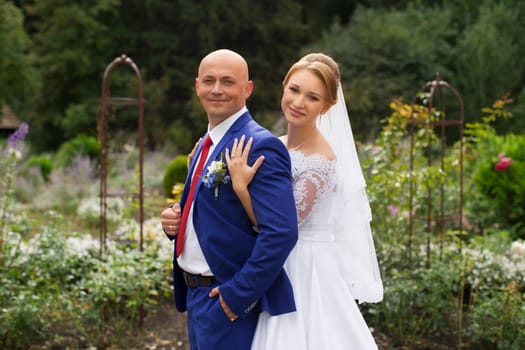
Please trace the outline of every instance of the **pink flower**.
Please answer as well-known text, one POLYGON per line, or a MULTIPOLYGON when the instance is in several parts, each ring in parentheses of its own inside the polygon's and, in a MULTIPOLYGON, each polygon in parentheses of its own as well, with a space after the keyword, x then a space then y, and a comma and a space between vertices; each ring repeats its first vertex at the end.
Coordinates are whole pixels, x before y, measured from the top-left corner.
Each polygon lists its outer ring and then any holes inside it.
POLYGON ((512 163, 512 159, 504 156, 503 154, 499 154, 498 157, 499 160, 497 164, 496 165, 495 170, 499 172, 503 171, 505 172, 510 167, 512 163))
POLYGON ((389 211, 391 216, 397 216, 398 212, 399 212, 399 208, 393 205, 389 205, 387 208, 389 211))

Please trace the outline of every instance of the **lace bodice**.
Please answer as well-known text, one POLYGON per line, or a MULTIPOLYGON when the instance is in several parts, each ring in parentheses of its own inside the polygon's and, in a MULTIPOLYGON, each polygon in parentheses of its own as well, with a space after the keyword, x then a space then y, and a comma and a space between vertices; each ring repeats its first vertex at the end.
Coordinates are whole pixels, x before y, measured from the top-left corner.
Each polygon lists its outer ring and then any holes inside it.
POLYGON ((333 207, 336 185, 336 160, 330 160, 323 156, 314 154, 306 157, 301 151, 291 151, 290 154, 292 166, 293 188, 298 217, 299 229, 303 231, 325 230, 330 227, 333 222, 333 207))

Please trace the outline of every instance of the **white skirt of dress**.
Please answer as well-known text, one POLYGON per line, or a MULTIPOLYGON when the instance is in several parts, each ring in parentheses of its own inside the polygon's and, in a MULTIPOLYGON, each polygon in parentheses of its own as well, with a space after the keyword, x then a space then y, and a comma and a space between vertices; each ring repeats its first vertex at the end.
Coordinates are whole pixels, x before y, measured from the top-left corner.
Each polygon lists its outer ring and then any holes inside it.
POLYGON ((265 312, 260 314, 251 350, 374 350, 377 346, 371 333, 351 293, 339 272, 336 247, 333 242, 300 239, 285 263, 285 267, 292 284, 297 308, 297 312, 276 316, 272 316, 265 312))

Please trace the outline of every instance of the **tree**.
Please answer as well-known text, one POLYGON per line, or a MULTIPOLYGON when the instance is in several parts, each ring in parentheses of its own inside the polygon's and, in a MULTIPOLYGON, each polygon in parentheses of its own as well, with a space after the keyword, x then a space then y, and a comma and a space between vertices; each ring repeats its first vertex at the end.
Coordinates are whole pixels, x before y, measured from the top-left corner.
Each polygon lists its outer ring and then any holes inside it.
POLYGON ((34 73, 31 68, 28 55, 29 38, 24 30, 23 21, 23 15, 19 9, 11 3, 4 0, 0 0, 0 106, 4 103, 8 103, 16 110, 21 110, 27 97, 31 92, 32 86, 32 76, 34 73))
MULTIPOLYGON (((73 4, 59 0, 51 0, 43 2, 26 3, 23 7, 27 14, 27 27, 32 36, 33 63, 41 77, 39 90, 33 102, 33 112, 30 123, 33 127, 30 137, 31 143, 38 150, 57 148, 67 137, 62 124, 67 109, 74 105, 81 105, 80 109, 84 108, 95 122, 96 118, 97 98, 100 94, 101 77, 105 67, 113 55, 113 49, 118 46, 113 43, 109 34, 110 28, 102 23, 101 19, 107 19, 118 14, 115 10, 119 1, 101 1, 97 2, 79 1, 73 4)), ((88 128, 83 124, 78 129, 91 134, 95 134, 96 128, 88 128)))
MULTIPOLYGON (((305 46, 304 51, 322 50, 332 54, 341 64, 344 86, 353 126, 360 140, 373 139, 380 127, 380 121, 388 112, 388 101, 395 97, 403 97, 410 102, 418 89, 426 82, 434 79, 437 73, 456 88, 463 97, 466 121, 471 121, 479 115, 479 111, 487 104, 509 92, 518 104, 513 109, 519 118, 512 122, 507 120, 500 122, 500 131, 524 129, 525 124, 518 121, 523 119, 525 109, 519 105, 524 102, 525 68, 525 36, 523 24, 525 17, 525 3, 517 0, 498 1, 494 0, 476 1, 444 0, 431 6, 419 1, 410 1, 406 6, 393 9, 358 6, 347 25, 343 25, 336 21, 317 43, 305 46)), ((455 109, 454 101, 449 101, 448 108, 455 109)))
MULTIPOLYGON (((524 33, 522 24, 525 16, 525 6, 506 2, 493 3, 489 1, 480 7, 479 16, 460 36, 456 47, 457 59, 454 63, 455 79, 458 88, 464 96, 467 120, 472 120, 472 116, 478 115, 482 107, 508 93, 515 97, 519 96, 522 92, 525 81, 525 44, 524 33)), ((510 128, 515 131, 515 127, 510 128)))
MULTIPOLYGON (((83 130, 94 131, 102 74, 107 64, 115 57, 123 53, 131 57, 141 70, 145 86, 145 98, 156 103, 146 105, 146 129, 150 140, 174 139, 169 126, 176 125, 176 135, 187 134, 182 148, 191 148, 194 139, 203 132, 206 124, 204 113, 195 100, 193 83, 199 61, 206 53, 223 46, 239 51, 249 61, 252 77, 256 84, 256 91, 248 103, 255 115, 278 110, 278 99, 281 89, 281 80, 289 63, 297 57, 297 50, 306 40, 307 29, 302 20, 302 7, 297 0, 274 1, 224 0, 199 1, 181 0, 176 1, 160 0, 145 1, 131 0, 124 2, 109 0, 99 2, 50 0, 45 2, 22 1, 27 20, 26 25, 32 36, 36 65, 42 76, 42 87, 34 106, 33 130, 40 130, 31 141, 40 143, 42 149, 55 148, 64 140, 83 130)), ((123 76, 117 80, 117 85, 124 88, 131 81, 123 76)))
POLYGON ((455 30, 448 25, 451 19, 451 12, 433 8, 410 6, 404 9, 365 8, 359 5, 348 25, 342 26, 336 21, 318 43, 305 48, 305 51, 321 50, 333 55, 340 65, 342 73, 342 81, 353 127, 358 139, 369 140, 374 138, 381 127, 381 121, 389 112, 389 101, 396 97, 404 97, 411 100, 423 83, 434 78, 437 71, 446 78, 450 73, 445 64, 448 58, 447 53, 450 49, 450 41, 456 34, 455 30))

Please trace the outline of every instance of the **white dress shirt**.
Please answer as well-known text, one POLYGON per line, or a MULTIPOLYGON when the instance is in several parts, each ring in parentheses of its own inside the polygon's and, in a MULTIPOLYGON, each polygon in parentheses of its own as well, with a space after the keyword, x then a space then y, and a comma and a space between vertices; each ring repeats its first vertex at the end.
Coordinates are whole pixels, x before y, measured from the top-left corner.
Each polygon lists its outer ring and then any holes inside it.
MULTIPOLYGON (((213 274, 205 258, 199 243, 198 238, 193 223, 193 202, 192 202, 189 214, 187 219, 187 223, 184 241, 184 247, 182 253, 177 259, 178 264, 181 269, 190 273, 211 276, 213 274)), ((228 130, 240 116, 247 112, 247 108, 243 107, 242 109, 216 126, 211 130, 207 129, 213 143, 209 150, 208 157, 211 155, 215 147, 221 140, 228 130)))

